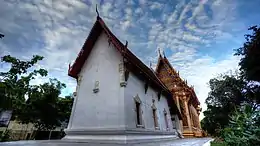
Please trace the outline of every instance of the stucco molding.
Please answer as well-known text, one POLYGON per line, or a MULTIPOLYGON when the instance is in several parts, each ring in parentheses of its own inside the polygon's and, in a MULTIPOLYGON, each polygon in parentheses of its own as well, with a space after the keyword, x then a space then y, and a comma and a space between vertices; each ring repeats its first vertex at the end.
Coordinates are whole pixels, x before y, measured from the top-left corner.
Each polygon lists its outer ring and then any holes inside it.
POLYGON ((165 108, 164 107, 163 113, 166 114, 167 114, 167 112, 165 108))
POLYGON ((124 64, 122 61, 120 64, 119 62, 119 66, 120 80, 120 86, 122 87, 126 87, 127 83, 127 81, 126 77, 128 77, 126 73, 126 69, 124 64))
POLYGON ((93 92, 95 93, 99 92, 99 81, 95 81, 93 92))
POLYGON ((139 134, 146 135, 174 135, 176 134, 175 131, 170 131, 156 130, 146 129, 134 128, 136 129, 130 128, 102 128, 98 129, 66 129, 64 130, 67 135, 141 135, 139 134))
POLYGON ((153 103, 151 107, 153 110, 157 110, 157 109, 154 103, 153 103))
POLYGON ((138 94, 134 97, 135 102, 140 103, 141 105, 142 102, 138 94))

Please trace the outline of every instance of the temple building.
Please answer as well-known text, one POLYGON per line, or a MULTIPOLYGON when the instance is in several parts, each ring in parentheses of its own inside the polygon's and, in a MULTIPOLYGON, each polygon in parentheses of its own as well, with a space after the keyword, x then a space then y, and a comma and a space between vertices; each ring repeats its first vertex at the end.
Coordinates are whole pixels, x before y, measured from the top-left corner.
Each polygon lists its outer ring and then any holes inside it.
POLYGON ((181 128, 182 133, 184 137, 201 137, 202 135, 202 130, 200 125, 199 116, 200 113, 202 109, 200 107, 200 102, 199 102, 195 92, 194 93, 194 88, 193 86, 189 87, 187 84, 187 80, 183 81, 180 77, 179 72, 176 71, 169 62, 165 55, 163 56, 159 53, 158 63, 157 64, 155 72, 158 77, 171 92, 173 94, 173 98, 178 108, 181 113, 182 117, 182 121, 180 122, 181 128))
MULTIPOLYGON (((72 111, 67 129, 65 131, 67 135, 62 139, 67 141, 118 143, 124 144, 135 143, 148 143, 173 140, 179 138, 179 130, 181 132, 180 121, 183 117, 187 117, 181 115, 180 109, 174 100, 173 92, 167 88, 163 82, 159 79, 154 70, 148 67, 133 54, 128 48, 127 42, 124 44, 112 33, 101 18, 97 15, 97 19, 73 65, 69 67, 68 74, 77 80, 77 86, 72 111)), ((190 88, 182 92, 187 94, 194 94, 190 88)), ((193 99, 188 100, 187 106, 193 104, 193 99)), ((188 126, 192 129, 191 122, 188 126)), ((187 96, 189 99, 191 96, 187 96)))

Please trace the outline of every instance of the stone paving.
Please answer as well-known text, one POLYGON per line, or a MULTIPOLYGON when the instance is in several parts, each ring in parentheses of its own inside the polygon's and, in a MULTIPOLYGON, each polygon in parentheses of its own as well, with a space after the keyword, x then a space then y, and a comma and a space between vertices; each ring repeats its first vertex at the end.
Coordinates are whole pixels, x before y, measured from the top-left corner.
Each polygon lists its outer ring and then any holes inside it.
MULTIPOLYGON (((109 144, 91 143, 75 143, 67 142, 60 140, 51 141, 53 140, 49 141, 24 141, 10 142, 0 143, 0 146, 123 146, 123 144, 109 144)), ((158 143, 142 144, 144 143, 136 144, 128 144, 128 146, 210 146, 209 141, 213 139, 211 138, 189 138, 185 139, 178 139, 173 141, 162 143, 158 143)))

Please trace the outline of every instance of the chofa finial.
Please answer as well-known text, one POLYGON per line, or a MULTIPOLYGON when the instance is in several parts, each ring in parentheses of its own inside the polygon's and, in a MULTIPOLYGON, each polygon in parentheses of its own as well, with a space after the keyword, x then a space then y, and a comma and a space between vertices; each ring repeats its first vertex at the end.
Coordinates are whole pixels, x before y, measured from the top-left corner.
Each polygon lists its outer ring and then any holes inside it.
POLYGON ((162 51, 163 53, 163 57, 166 57, 164 50, 162 51))
POLYGON ((5 35, 0 33, 0 38, 3 38, 4 36, 5 35))
POLYGON ((99 17, 98 6, 96 3, 96 9, 97 17, 99 17))
POLYGON ((128 43, 127 39, 126 42, 125 46, 127 49, 128 43))
POLYGON ((159 47, 158 49, 157 47, 158 55, 161 56, 161 52, 159 47))

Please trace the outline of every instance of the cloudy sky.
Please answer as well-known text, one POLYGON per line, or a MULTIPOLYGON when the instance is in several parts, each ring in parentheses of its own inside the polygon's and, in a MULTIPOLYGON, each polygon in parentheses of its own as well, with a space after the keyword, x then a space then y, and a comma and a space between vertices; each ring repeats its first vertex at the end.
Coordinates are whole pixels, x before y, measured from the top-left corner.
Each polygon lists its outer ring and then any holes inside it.
MULTIPOLYGON (((180 71, 181 77, 187 79, 189 84, 195 86, 195 90, 204 110, 206 109, 204 102, 207 96, 209 89, 207 83, 210 79, 220 73, 225 72, 231 69, 236 69, 239 58, 233 56, 233 49, 240 47, 244 41, 244 34, 248 33, 247 28, 260 23, 260 13, 258 13, 259 0, 159 0, 157 1, 147 0, 55 0, 1 0, 0 5, 0 32, 5 34, 4 38, 0 40, 0 56, 6 55, 10 54, 21 59, 28 59, 37 54, 45 57, 36 68, 46 68, 49 72, 49 77, 54 77, 67 84, 67 88, 63 90, 62 95, 66 95, 75 91, 75 80, 67 76, 68 65, 73 62, 81 48, 96 18, 95 5, 98 4, 100 14, 108 26, 119 39, 123 42, 128 39, 130 50, 135 53, 145 64, 149 64, 150 60, 155 66, 157 59, 157 48, 163 49, 173 67, 180 71)), ((32 84, 43 83, 47 78, 37 78, 32 84)), ((5 64, 0 64, 0 71, 7 70, 9 66, 5 64)))

